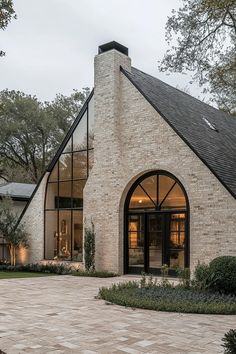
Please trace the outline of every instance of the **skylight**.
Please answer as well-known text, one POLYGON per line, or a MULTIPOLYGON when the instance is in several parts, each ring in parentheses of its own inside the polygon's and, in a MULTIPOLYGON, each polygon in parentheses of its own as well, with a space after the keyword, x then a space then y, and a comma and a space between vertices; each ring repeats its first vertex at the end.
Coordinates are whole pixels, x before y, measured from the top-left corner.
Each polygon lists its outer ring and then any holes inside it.
POLYGON ((215 125, 210 122, 206 117, 202 117, 202 118, 206 124, 207 124, 210 129, 215 131, 218 132, 218 130, 215 125))

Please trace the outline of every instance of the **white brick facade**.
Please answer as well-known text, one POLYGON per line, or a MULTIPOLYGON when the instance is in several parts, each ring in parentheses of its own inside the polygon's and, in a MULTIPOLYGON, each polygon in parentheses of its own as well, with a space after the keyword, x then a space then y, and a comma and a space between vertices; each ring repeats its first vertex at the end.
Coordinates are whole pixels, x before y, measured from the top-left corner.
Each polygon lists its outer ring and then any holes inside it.
POLYGON ((84 192, 84 215, 87 222, 92 218, 95 225, 96 239, 96 265, 98 269, 110 270, 123 273, 123 247, 124 231, 123 213, 124 203, 128 190, 136 178, 148 171, 155 170, 165 170, 176 176, 184 186, 190 202, 190 261, 191 269, 198 261, 207 262, 219 255, 236 255, 236 201, 203 163, 173 130, 120 71, 120 65, 129 70, 130 62, 128 57, 114 50, 98 55, 95 59, 95 160, 92 172, 87 182, 84 192))
MULTIPOLYGON (((236 201, 232 196, 206 166, 174 131, 124 75, 120 70, 120 66, 127 70, 131 70, 130 58, 115 50, 110 50, 95 57, 95 125, 94 164, 84 190, 84 219, 87 227, 93 219, 96 235, 96 269, 101 270, 108 270, 123 273, 124 253, 123 247, 124 241, 124 205, 128 190, 137 178, 149 171, 164 170, 171 173, 179 179, 187 193, 190 206, 190 265, 192 269, 199 262, 207 262, 219 255, 236 255, 236 201)), ((44 236, 44 203, 47 175, 46 173, 39 187, 23 218, 30 236, 30 246, 29 253, 25 260, 32 262, 43 260, 44 236)))
POLYGON ((25 213, 20 223, 24 223, 26 230, 29 235, 29 247, 27 250, 23 249, 19 252, 18 261, 22 263, 34 263, 38 262, 42 260, 44 256, 44 204, 46 188, 48 173, 46 173, 41 181, 39 186, 25 213))

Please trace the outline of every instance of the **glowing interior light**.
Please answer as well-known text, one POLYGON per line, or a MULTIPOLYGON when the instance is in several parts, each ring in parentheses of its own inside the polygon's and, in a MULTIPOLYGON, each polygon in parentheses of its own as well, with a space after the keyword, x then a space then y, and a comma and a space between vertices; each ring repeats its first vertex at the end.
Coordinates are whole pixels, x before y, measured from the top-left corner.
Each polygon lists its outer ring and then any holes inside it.
POLYGON ((143 201, 141 199, 137 202, 142 203, 143 201))

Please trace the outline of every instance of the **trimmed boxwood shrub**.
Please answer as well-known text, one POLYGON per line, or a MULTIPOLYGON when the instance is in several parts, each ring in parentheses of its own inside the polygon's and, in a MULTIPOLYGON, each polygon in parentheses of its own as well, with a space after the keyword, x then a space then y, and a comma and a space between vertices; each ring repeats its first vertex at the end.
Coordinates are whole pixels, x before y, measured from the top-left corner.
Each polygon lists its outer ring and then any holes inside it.
POLYGON ((236 256, 220 256, 211 261, 208 265, 199 263, 196 267, 194 273, 194 278, 191 285, 200 290, 207 290, 213 292, 217 292, 227 294, 236 294, 236 256))
POLYGON ((210 290, 222 293, 229 294, 236 294, 236 257, 232 256, 222 256, 216 258, 210 262, 209 267, 207 280, 208 286, 210 290))
POLYGON ((224 336, 222 340, 223 341, 224 353, 227 354, 236 354, 236 330, 230 329, 224 336))

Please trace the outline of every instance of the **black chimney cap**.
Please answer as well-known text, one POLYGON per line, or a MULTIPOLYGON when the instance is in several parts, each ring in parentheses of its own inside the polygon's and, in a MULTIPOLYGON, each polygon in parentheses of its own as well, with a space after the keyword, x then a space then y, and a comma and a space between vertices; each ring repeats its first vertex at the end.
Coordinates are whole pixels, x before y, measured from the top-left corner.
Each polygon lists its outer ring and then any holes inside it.
POLYGON ((110 50, 115 49, 120 52, 128 56, 128 48, 122 45, 115 41, 113 41, 99 46, 98 49, 98 54, 100 54, 106 52, 110 50))

